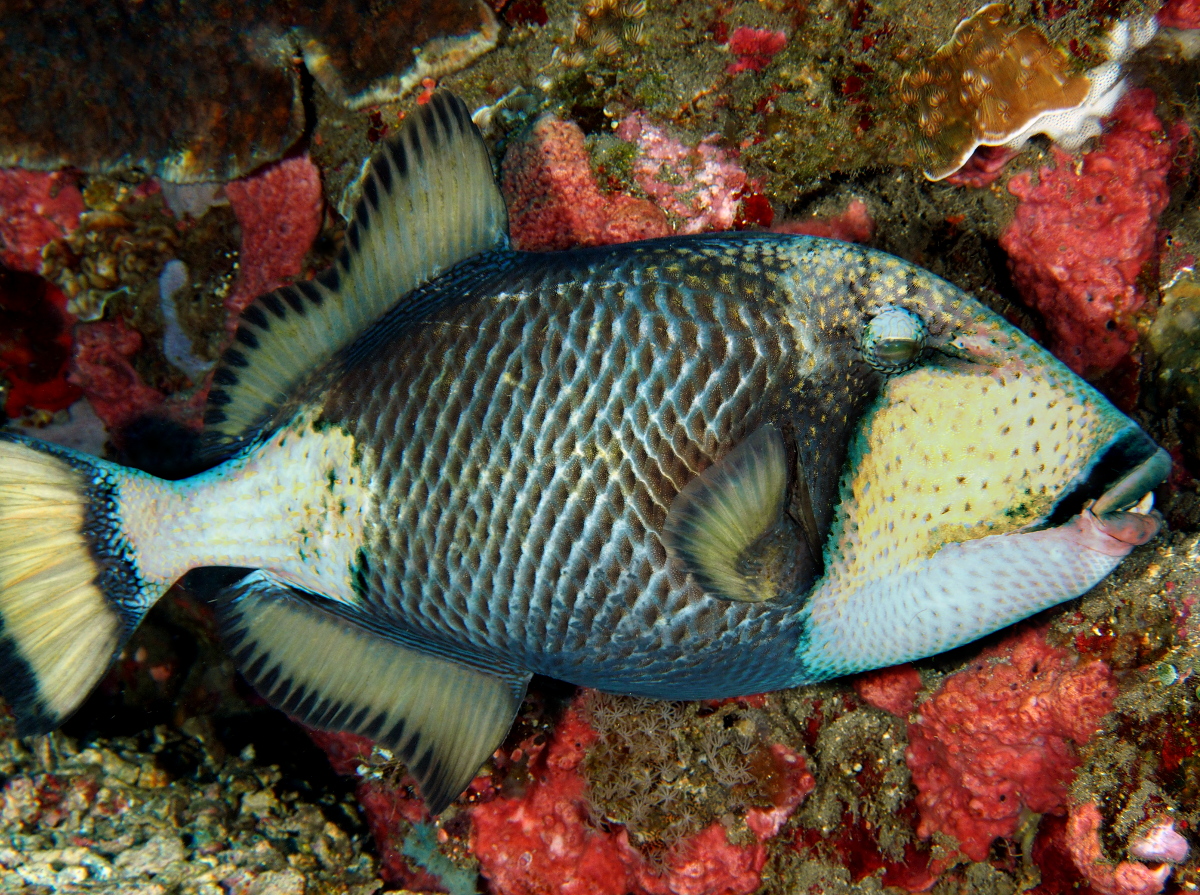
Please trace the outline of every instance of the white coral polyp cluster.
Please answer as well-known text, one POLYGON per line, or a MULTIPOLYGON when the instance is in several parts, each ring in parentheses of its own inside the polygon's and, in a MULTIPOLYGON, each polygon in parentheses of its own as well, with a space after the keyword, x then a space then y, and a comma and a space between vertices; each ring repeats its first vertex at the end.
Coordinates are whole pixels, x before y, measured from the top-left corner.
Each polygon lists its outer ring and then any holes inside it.
POLYGON ((1091 87, 1084 101, 1075 108, 1048 112, 1033 120, 1007 144, 1012 148, 1020 148, 1033 134, 1042 133, 1067 150, 1074 151, 1080 148, 1085 141, 1102 133, 1101 119, 1110 115, 1126 89, 1127 80, 1122 77, 1122 67, 1135 52, 1148 44, 1156 34, 1158 26, 1153 16, 1124 20, 1117 23, 1106 37, 1106 54, 1109 60, 1086 73, 1091 87))

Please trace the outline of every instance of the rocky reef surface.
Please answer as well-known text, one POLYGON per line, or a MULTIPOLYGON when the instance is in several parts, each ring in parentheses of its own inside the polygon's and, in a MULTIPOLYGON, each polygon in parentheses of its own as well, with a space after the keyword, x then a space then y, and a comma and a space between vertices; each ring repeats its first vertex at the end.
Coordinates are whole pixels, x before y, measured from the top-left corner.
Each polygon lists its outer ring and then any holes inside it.
POLYGON ((1158 500, 1170 527, 1088 595, 949 655, 808 688, 715 703, 663 703, 602 694, 537 679, 509 737, 456 805, 431 820, 400 764, 362 738, 304 730, 257 699, 217 648, 207 612, 180 586, 154 610, 97 693, 62 732, 21 742, 0 722, 0 892, 195 893, 451 892, 700 895, 728 893, 1014 892, 1138 895, 1200 887, 1200 377, 1199 176, 1195 163, 1200 5, 1193 0, 1026 0, 985 7, 959 0, 679 0, 497 0, 447 5, 443 20, 414 3, 325 4, 289 18, 257 3, 208 30, 168 14, 157 46, 136 46, 159 3, 125 16, 112 1, 74 4, 72 91, 52 84, 53 9, 9 27, 0 14, 0 56, 27 88, 0 93, 0 400, 10 425, 137 465, 170 466, 161 443, 139 423, 147 411, 197 426, 212 369, 239 313, 258 293, 319 272, 336 253, 367 157, 438 84, 463 95, 493 148, 517 247, 538 251, 725 229, 769 229, 852 240, 893 252, 952 280, 1043 342, 1146 427, 1176 460, 1158 500), (196 57, 173 82, 126 82, 167 51, 196 57), (248 117, 243 98, 259 90, 272 112, 248 117), (362 20, 380 24, 361 45, 347 37, 362 20), (218 78, 220 53, 239 64, 218 78))

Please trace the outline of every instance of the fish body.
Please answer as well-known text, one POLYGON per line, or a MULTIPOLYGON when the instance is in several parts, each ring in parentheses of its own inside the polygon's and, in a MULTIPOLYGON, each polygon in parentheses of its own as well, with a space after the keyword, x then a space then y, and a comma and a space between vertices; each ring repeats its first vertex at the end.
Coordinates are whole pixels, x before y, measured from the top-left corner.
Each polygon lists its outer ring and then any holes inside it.
POLYGON ((0 442, 0 685, 27 731, 54 725, 82 699, 150 605, 188 570, 216 565, 249 572, 213 598, 226 640, 248 679, 276 705, 314 724, 373 735, 405 756, 436 811, 456 795, 504 734, 532 672, 604 689, 664 698, 711 698, 771 690, 926 656, 961 644, 1087 590, 1159 527, 1143 496, 1164 479, 1170 461, 1135 424, 1040 347, 957 288, 893 256, 834 241, 764 234, 687 237, 541 256, 509 250, 484 148, 458 103, 442 94, 375 165, 339 264, 320 279, 265 296, 249 310, 219 371, 209 413, 212 469, 173 483, 9 435, 0 442), (414 161, 447 155, 476 175, 453 185, 414 161), (54 559, 16 531, 32 521, 65 550, 54 559), (425 243, 411 233, 413 222, 439 224, 425 243), (64 594, 50 614, 47 581, 64 594))

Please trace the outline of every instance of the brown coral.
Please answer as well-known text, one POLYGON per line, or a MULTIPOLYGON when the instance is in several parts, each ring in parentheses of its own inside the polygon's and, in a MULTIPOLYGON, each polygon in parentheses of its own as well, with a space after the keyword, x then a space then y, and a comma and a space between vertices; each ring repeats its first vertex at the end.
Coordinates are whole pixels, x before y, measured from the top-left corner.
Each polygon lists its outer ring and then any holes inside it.
POLYGON ((107 0, 13 0, 0 5, 0 68, 5 74, 0 92, 0 167, 52 170, 68 166, 93 174, 138 169, 176 183, 232 180, 284 155, 306 132, 302 65, 330 99, 352 109, 395 99, 418 87, 426 77, 441 77, 461 68, 497 44, 499 27, 489 5, 475 0, 376 3, 345 0, 278 4, 265 0, 194 0, 188 3, 148 3, 107 0))
POLYGON ((1079 107, 1088 97, 1092 85, 1086 75, 1070 73, 1066 54, 1049 43, 1039 30, 1029 25, 1018 27, 1010 22, 1008 6, 996 3, 985 6, 959 24, 950 40, 922 65, 901 79, 900 97, 917 115, 918 143, 925 162, 925 175, 933 180, 943 179, 961 167, 977 147, 1018 143, 1037 130, 1037 122, 1049 114, 1079 107))

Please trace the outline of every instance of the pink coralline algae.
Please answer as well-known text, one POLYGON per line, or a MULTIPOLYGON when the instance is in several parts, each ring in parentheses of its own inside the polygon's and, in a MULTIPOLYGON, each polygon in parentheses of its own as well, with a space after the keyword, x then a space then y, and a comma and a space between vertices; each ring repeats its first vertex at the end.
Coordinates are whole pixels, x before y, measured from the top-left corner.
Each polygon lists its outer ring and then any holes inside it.
MULTIPOLYGON (((745 845, 731 844, 722 823, 715 822, 677 845, 667 857, 665 869, 654 870, 630 843, 624 827, 601 831, 587 822, 586 785, 580 769, 587 751, 597 736, 576 706, 571 708, 558 723, 553 737, 531 768, 533 779, 521 797, 496 796, 469 808, 472 824, 470 843, 493 892, 502 895, 539 895, 550 892, 580 895, 746 895, 758 889, 768 852, 761 842, 745 845)), ((754 818, 760 838, 769 838, 814 785, 799 755, 785 751, 772 753, 789 768, 777 820, 768 808, 754 818)))
POLYGON ((1153 868, 1137 862, 1122 862, 1114 864, 1104 857, 1100 836, 1102 817, 1095 802, 1089 802, 1081 806, 1072 806, 1067 823, 1066 836, 1067 848, 1077 869, 1081 872, 1096 895, 1154 895, 1162 891, 1171 869, 1164 865, 1153 868))
POLYGON ((694 147, 685 144, 668 133, 664 127, 653 122, 644 113, 636 112, 623 119, 616 129, 616 135, 626 141, 636 144, 639 150, 633 164, 634 180, 662 210, 681 219, 678 232, 691 233, 729 230, 734 226, 748 182, 747 175, 726 150, 715 145, 715 138, 706 138, 694 147))
POLYGON ((1157 250, 1157 222, 1169 199, 1168 178, 1187 125, 1181 121, 1168 130, 1155 114, 1155 96, 1150 90, 1135 90, 1121 101, 1099 146, 1079 161, 1055 148, 1056 166, 1040 168, 1036 178, 1028 172, 1012 177, 1007 189, 1020 200, 1013 219, 999 240, 1008 255, 1014 281, 1027 302, 1043 314, 1051 336, 1051 350, 1077 372, 1094 376, 1112 370, 1128 353, 1137 337, 1132 317, 1146 301, 1136 281, 1157 250))
POLYGON ((229 183, 223 188, 242 230, 237 282, 225 302, 230 314, 230 326, 235 326, 238 315, 258 296, 291 281, 301 273, 304 259, 320 230, 324 211, 322 188, 319 171, 306 155, 283 160, 247 177, 229 183))
POLYGON ((1088 741, 1113 703, 1117 690, 1111 670, 1101 660, 1078 664, 1066 651, 1048 645, 1040 628, 1025 628, 979 656, 971 667, 948 678, 937 693, 921 705, 916 720, 908 725, 910 745, 905 756, 918 792, 916 800, 920 815, 918 833, 925 839, 940 831, 956 838, 964 855, 975 861, 985 861, 994 838, 1011 836, 1017 829, 1022 812, 1062 813, 1078 761, 1076 747, 1088 741))
POLYGON ((865 703, 903 718, 907 717, 913 710, 916 696, 922 687, 922 681, 917 671, 909 663, 860 674, 853 679, 854 690, 865 703))
POLYGON ((1200 28, 1200 0, 1168 0, 1159 11, 1156 16, 1160 26, 1165 28, 1194 29, 1200 28))
MULTIPOLYGON (((441 892, 439 881, 425 870, 413 867, 403 854, 403 836, 408 827, 401 823, 412 824, 428 822, 430 818, 424 804, 406 784, 412 782, 410 777, 398 784, 378 779, 363 778, 358 781, 355 794, 372 834, 380 862, 380 874, 389 886, 400 886, 407 890, 441 892)), ((371 757, 374 744, 368 739, 352 733, 324 731, 305 727, 306 732, 316 745, 324 751, 335 773, 348 776, 355 775, 359 767, 371 757)))
POLYGON ((862 199, 852 198, 840 213, 831 216, 806 219, 794 219, 782 222, 770 228, 772 232, 828 238, 850 242, 867 243, 874 234, 874 221, 867 205, 862 199))
POLYGON ((75 353, 69 380, 82 389, 95 413, 111 431, 120 429, 157 407, 164 401, 164 395, 143 382, 129 360, 142 346, 142 334, 129 328, 121 321, 95 323, 77 326, 75 332, 75 353))
POLYGON ((808 770, 803 756, 782 744, 776 743, 770 745, 770 752, 776 766, 776 776, 779 782, 775 788, 774 805, 770 808, 750 808, 746 814, 746 824, 760 841, 764 842, 778 834, 783 825, 808 794, 815 786, 815 778, 808 770))
POLYGON ((779 52, 786 46, 788 38, 786 32, 752 28, 743 26, 734 30, 730 36, 728 48, 737 58, 726 67, 727 74, 736 74, 743 71, 761 72, 779 52))
POLYGON ((514 247, 528 251, 555 251, 580 246, 604 245, 670 235, 672 230, 664 214, 652 202, 621 194, 604 194, 594 178, 581 129, 575 124, 546 114, 535 123, 527 136, 509 148, 502 165, 502 189, 508 206, 511 237, 514 247))
POLYGON ((41 271, 43 248, 52 240, 65 237, 74 231, 84 208, 82 196, 72 175, 61 172, 46 173, 12 169, 0 169, 0 265, 23 272, 37 273, 41 271))

